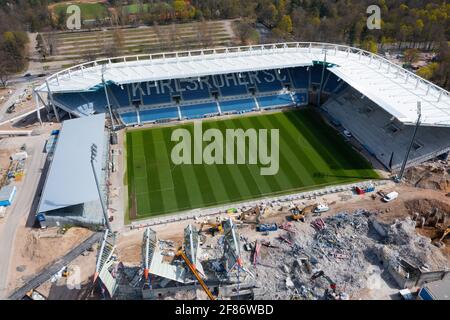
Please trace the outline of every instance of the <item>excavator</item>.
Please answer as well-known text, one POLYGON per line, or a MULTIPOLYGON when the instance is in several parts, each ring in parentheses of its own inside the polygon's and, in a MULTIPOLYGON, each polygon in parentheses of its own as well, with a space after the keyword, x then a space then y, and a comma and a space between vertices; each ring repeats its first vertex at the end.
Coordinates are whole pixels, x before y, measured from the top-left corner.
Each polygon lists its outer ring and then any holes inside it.
POLYGON ((209 221, 202 222, 199 230, 198 233, 201 234, 205 225, 209 226, 210 227, 209 230, 213 237, 216 233, 217 232, 222 233, 223 231, 222 222, 218 220, 215 221, 211 220, 207 220, 209 221))
POLYGON ((444 244, 444 240, 450 233, 450 224, 445 230, 444 228, 442 235, 437 241, 433 241, 436 246, 442 247, 444 244))
POLYGON ((181 256, 184 261, 199 283, 209 298, 211 300, 215 300, 215 298, 211 291, 210 291, 208 287, 204 282, 200 275, 197 271, 195 267, 190 261, 184 252, 183 249, 179 248, 181 249, 177 252, 177 256, 181 256))
POLYGON ((330 287, 330 288, 325 291, 325 295, 328 299, 333 300, 338 300, 340 296, 341 295, 336 292, 337 287, 336 283, 329 277, 324 273, 325 272, 321 270, 316 272, 312 275, 311 280, 314 280, 321 277, 325 278, 329 283, 330 287))
POLYGON ((305 222, 305 218, 307 214, 311 212, 311 210, 314 206, 312 205, 310 206, 308 206, 300 210, 297 205, 289 210, 291 214, 291 219, 298 222, 299 221, 305 222))

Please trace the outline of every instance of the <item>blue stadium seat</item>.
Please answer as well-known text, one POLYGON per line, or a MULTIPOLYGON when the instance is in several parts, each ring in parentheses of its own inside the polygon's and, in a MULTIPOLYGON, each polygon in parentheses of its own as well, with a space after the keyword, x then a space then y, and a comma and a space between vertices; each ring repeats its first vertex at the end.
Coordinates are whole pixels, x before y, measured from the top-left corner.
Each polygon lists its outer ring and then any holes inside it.
POLYGON ((101 113, 106 111, 107 106, 107 102, 104 89, 103 89, 92 92, 88 92, 82 93, 83 98, 87 101, 92 102, 94 110, 97 112, 95 113, 101 113))
POLYGON ((101 113, 105 112, 106 108, 106 98, 103 90, 99 90, 94 92, 76 93, 56 93, 52 96, 56 102, 61 104, 67 108, 75 111, 84 115, 90 115, 96 113, 101 113))
POLYGON ((308 102, 308 93, 306 92, 302 93, 295 93, 294 95, 294 99, 295 103, 303 105, 306 105, 308 102))
POLYGON ((222 112, 245 112, 252 111, 252 109, 256 108, 255 102, 254 102, 253 98, 248 98, 244 99, 232 100, 225 101, 221 101, 219 102, 221 107, 222 112))
POLYGON ((190 119, 197 118, 202 118, 207 114, 218 114, 217 104, 214 102, 210 102, 212 103, 207 103, 181 106, 180 108, 182 116, 182 117, 190 119))
POLYGON ((263 72, 258 72, 257 75, 258 79, 262 82, 256 84, 258 91, 263 92, 278 91, 282 89, 282 84, 277 78, 274 70, 267 70, 263 72), (271 83, 270 80, 274 80, 271 83))
POLYGON ((324 87, 323 90, 324 91, 328 93, 330 93, 334 92, 340 83, 340 81, 338 81, 338 77, 334 74, 328 71, 327 72, 329 75, 327 79, 324 87))
MULTIPOLYGON (((181 92, 181 97, 182 95, 183 100, 189 100, 206 99, 211 97, 210 93, 209 88, 207 85, 202 83, 201 86, 197 81, 197 84, 193 85, 192 83, 185 81, 180 81, 180 88, 186 90, 181 92), (192 87, 197 86, 197 90, 189 90, 189 88, 194 88, 192 87)), ((193 80, 196 81, 198 80, 193 80)))
MULTIPOLYGON (((286 69, 280 69, 279 77, 281 80, 282 84, 288 84, 292 86, 291 80, 290 76, 289 69, 285 68, 286 69)), ((276 72, 278 72, 277 70, 276 72)))
MULTIPOLYGON (((225 81, 223 81, 224 82, 224 86, 220 87, 220 92, 222 96, 234 96, 248 94, 248 90, 246 85, 237 84, 235 85, 233 81, 229 81, 229 86, 227 86, 225 81)), ((213 76, 216 77, 216 82, 220 84, 222 81, 218 79, 220 78, 217 76, 213 76)), ((238 77, 238 75, 235 76, 238 77)))
POLYGON ((299 89, 307 89, 309 86, 309 74, 306 67, 296 67, 298 68, 293 68, 289 69, 291 74, 291 76, 293 83, 294 88, 299 89))
POLYGON ((137 116, 136 112, 127 112, 129 113, 124 113, 120 114, 120 116, 123 122, 127 125, 131 125, 136 124, 138 123, 137 116))
POLYGON ((175 107, 170 107, 168 108, 159 108, 143 110, 140 111, 140 118, 141 122, 148 122, 161 120, 174 119, 178 119, 178 115, 177 108, 175 107))
POLYGON ((170 103, 172 100, 170 93, 167 93, 167 92, 163 94, 161 93, 159 94, 143 95, 143 101, 144 105, 154 105, 170 103))
POLYGON ((288 106, 293 104, 293 102, 290 95, 288 94, 282 94, 278 95, 272 95, 268 96, 258 97, 257 98, 260 108, 265 109, 263 108, 279 107, 288 106))
MULTIPOLYGON (((321 82, 323 66, 319 65, 315 65, 311 67, 310 66, 311 82, 311 83, 318 84, 322 83, 321 82)), ((326 74, 324 75, 326 76, 326 74)), ((326 77, 324 78, 326 79, 326 77)))
POLYGON ((130 104, 128 94, 127 86, 126 85, 122 86, 125 88, 123 90, 121 87, 114 84, 112 84, 108 86, 110 90, 119 104, 120 107, 128 107, 130 104))

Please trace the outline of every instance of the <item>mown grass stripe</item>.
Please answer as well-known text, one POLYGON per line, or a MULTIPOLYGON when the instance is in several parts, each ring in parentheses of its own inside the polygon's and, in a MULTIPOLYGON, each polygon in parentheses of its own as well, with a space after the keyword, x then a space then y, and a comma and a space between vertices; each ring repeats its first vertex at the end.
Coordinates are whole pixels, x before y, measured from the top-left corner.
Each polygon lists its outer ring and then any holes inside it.
MULTIPOLYGON (((281 166, 280 167, 278 173, 275 175, 267 175, 263 176, 271 188, 271 192, 277 192, 286 188, 291 188, 289 181, 286 175, 281 166)), ((261 121, 256 117, 249 117, 248 120, 251 124, 251 128, 263 129, 263 128, 268 130, 273 129, 270 123, 261 121)), ((269 144, 268 149, 270 148, 269 137, 268 142, 269 144)), ((260 164, 260 169, 262 166, 260 164)))
MULTIPOLYGON (((235 184, 231 183, 234 181, 228 179, 224 179, 225 176, 222 177, 220 171, 225 171, 225 168, 222 168, 223 165, 208 165, 207 167, 209 175, 210 181, 212 182, 213 188, 215 192, 216 199, 220 202, 230 201, 234 196, 238 196, 237 192, 234 193, 231 191, 237 188, 235 184)), ((207 130, 211 128, 216 128, 213 124, 206 122, 203 125, 204 130, 207 130)), ((225 154, 222 155, 225 156, 225 154)))
MULTIPOLYGON (((206 167, 204 164, 193 164, 193 169, 197 180, 199 184, 199 188, 201 191, 202 203, 197 206, 207 205, 215 204, 217 200, 214 194, 214 191, 210 182, 206 167)), ((197 144, 192 141, 192 158, 196 151, 202 153, 203 153, 202 146, 197 144)), ((193 139, 194 139, 194 127, 190 126, 188 130, 190 131, 193 139)))
POLYGON ((143 148, 145 151, 146 156, 147 176, 147 182, 149 193, 149 208, 148 212, 164 212, 164 206, 161 193, 161 188, 160 179, 157 168, 154 164, 155 160, 154 158, 156 150, 153 141, 153 137, 154 131, 141 131, 137 136, 142 136, 143 142, 143 148))
POLYGON ((325 164, 318 161, 320 158, 315 150, 304 137, 299 129, 286 120, 286 114, 282 113, 277 117, 273 117, 273 122, 277 124, 278 126, 283 127, 283 141, 287 144, 282 150, 287 155, 290 160, 289 164, 296 173, 297 177, 302 181, 302 186, 317 184, 321 184, 325 182, 323 178, 315 177, 314 173, 319 171, 319 168, 325 164), (291 163, 296 163, 297 168, 294 169, 291 165, 291 163))
MULTIPOLYGON (((174 197, 176 202, 178 206, 177 210, 182 210, 192 208, 193 204, 191 203, 191 199, 188 195, 188 189, 190 187, 184 177, 183 172, 180 166, 175 166, 170 159, 172 177, 174 186, 174 197)), ((174 144, 171 141, 171 130, 161 130, 164 139, 167 143, 166 146, 167 156, 170 157, 171 150, 174 144)))
MULTIPOLYGON (((248 182, 250 186, 254 191, 256 195, 259 194, 268 194, 274 191, 273 189, 266 180, 265 176, 261 176, 261 167, 258 163, 258 165, 246 165, 246 177, 248 182)), ((248 128, 251 123, 247 118, 240 118, 235 120, 239 125, 240 128, 248 128)), ((247 146, 248 148, 248 143, 247 146)))
POLYGON ((175 188, 171 171, 171 166, 170 155, 166 152, 168 152, 162 130, 155 130, 153 136, 152 134, 153 139, 154 149, 159 151, 154 155, 157 159, 155 166, 159 176, 160 188, 164 209, 164 211, 172 211, 178 208, 177 200, 175 194, 174 188, 175 188))
MULTIPOLYGON (((239 197, 231 200, 235 201, 247 197, 252 194, 243 176, 239 167, 241 165, 234 164, 232 165, 223 165, 224 168, 227 168, 229 173, 233 179, 236 185, 236 189, 239 193, 239 197)), ((218 128, 225 134, 225 130, 230 127, 231 123, 226 124, 225 122, 217 122, 218 128)), ((224 154, 230 152, 226 146, 224 148, 224 154)), ((224 143, 225 145, 225 140, 224 143)))

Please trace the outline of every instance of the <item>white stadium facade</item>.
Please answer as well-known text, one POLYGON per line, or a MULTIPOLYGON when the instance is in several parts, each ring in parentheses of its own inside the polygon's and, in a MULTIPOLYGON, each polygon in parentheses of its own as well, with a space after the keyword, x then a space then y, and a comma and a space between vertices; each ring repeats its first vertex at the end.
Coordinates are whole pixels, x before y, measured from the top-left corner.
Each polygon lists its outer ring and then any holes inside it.
POLYGON ((109 125, 114 129, 150 123, 209 117, 218 115, 259 111, 285 107, 316 106, 339 130, 348 129, 363 147, 389 170, 399 170, 407 151, 411 147, 408 166, 441 156, 448 156, 450 149, 450 99, 449 92, 376 54, 348 46, 323 43, 294 43, 274 44, 211 49, 110 58, 78 65, 54 74, 34 90, 38 111, 43 104, 49 115, 54 116, 60 121, 65 118, 82 117, 103 113, 107 114, 109 125), (411 145, 418 118, 418 108, 421 114, 420 125, 411 145))

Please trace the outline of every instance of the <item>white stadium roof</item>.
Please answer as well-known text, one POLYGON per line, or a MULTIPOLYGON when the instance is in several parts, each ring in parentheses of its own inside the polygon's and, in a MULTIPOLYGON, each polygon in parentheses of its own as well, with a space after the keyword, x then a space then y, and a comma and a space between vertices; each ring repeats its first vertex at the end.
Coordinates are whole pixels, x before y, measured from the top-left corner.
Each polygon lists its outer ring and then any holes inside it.
POLYGON ((36 88, 36 92, 47 92, 49 87, 51 92, 71 92, 86 91, 102 83, 102 72, 105 81, 121 84, 181 78, 199 77, 208 75, 273 69, 312 65, 314 61, 324 61, 326 52, 326 62, 336 65, 328 69, 402 122, 408 124, 416 123, 417 115, 417 102, 420 101, 422 106, 422 124, 433 126, 450 126, 450 99, 449 92, 423 79, 382 57, 363 50, 347 46, 322 43, 289 43, 213 49, 122 57, 99 60, 75 66, 57 73, 48 78, 44 84, 36 88))
MULTIPOLYGON (((104 114, 93 115, 93 116, 80 118, 64 121, 58 138, 56 148, 43 189, 38 209, 39 213, 45 212, 98 200, 99 198, 91 165, 91 147, 93 143, 97 145, 99 150, 103 150, 105 142, 104 126, 105 118, 104 114)), ((100 175, 102 166, 100 158, 94 164, 97 174, 100 175)))

